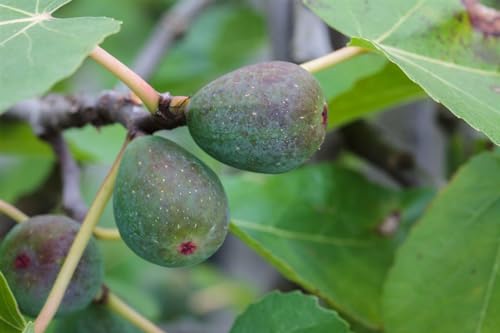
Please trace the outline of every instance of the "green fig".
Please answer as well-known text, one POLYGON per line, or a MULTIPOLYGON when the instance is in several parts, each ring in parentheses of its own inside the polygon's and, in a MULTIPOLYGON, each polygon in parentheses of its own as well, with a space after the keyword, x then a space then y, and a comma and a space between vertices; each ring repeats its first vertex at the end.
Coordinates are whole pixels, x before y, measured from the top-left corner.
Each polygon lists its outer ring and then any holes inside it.
MULTIPOLYGON (((33 317, 38 314, 46 300, 69 250, 75 236, 79 229, 79 223, 64 216, 42 215, 31 218, 24 222, 15 226, 7 235, 0 246, 0 269, 4 274, 23 313, 33 317)), ((103 279, 103 260, 95 241, 91 239, 74 273, 57 313, 59 315, 64 315, 85 308, 99 292, 103 279)))
POLYGON ((227 197, 216 174, 200 160, 176 144, 164 138, 155 136, 145 136, 136 139, 127 147, 120 166, 114 191, 113 202, 114 213, 118 229, 125 243, 139 256, 153 263, 169 267, 193 265, 204 261, 220 247, 226 237, 229 218, 227 197))
POLYGON ((54 333, 138 333, 143 332, 121 317, 113 312, 105 304, 92 304, 84 310, 72 314, 59 320, 55 326, 54 333))
POLYGON ((311 74, 299 66, 291 63, 275 61, 244 67, 220 77, 202 88, 191 98, 186 115, 189 130, 196 143, 204 150, 219 161, 240 169, 264 173, 280 173, 288 171, 304 163, 318 150, 324 139, 327 120, 327 107, 320 85, 311 74))

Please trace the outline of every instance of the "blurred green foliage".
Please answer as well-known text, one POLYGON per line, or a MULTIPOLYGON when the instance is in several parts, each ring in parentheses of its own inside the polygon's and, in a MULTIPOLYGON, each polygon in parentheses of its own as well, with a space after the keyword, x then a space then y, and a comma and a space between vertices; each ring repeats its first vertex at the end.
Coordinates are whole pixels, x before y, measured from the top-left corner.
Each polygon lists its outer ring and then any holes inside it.
MULTIPOLYGON (((193 141, 185 127, 155 134, 172 139, 199 157, 218 173, 224 175, 235 216, 266 228, 274 223, 286 222, 285 235, 293 235, 302 230, 317 231, 320 239, 326 232, 313 223, 322 218, 333 239, 342 238, 341 232, 374 246, 361 254, 348 249, 334 249, 343 260, 335 262, 331 243, 324 252, 324 245, 304 246, 307 242, 266 235, 236 223, 233 228, 291 279, 300 282, 312 291, 322 293, 333 304, 354 316, 359 315, 371 325, 381 325, 378 300, 384 279, 396 249, 406 236, 406 232, 421 215, 433 193, 424 191, 406 192, 390 190, 359 177, 362 161, 341 161, 347 168, 323 166, 300 170, 294 174, 274 178, 239 172, 216 161, 203 152, 193 141), (393 239, 385 239, 376 233, 377 226, 394 210, 401 210, 401 228, 393 239), (344 281, 347 288, 331 287, 334 274, 336 281, 344 281), (340 214, 334 211, 342 200, 347 200, 340 214), (332 263, 331 270, 316 262, 332 263), (296 276, 307 276, 305 283, 296 276), (360 295, 360 288, 368 291, 360 295), (304 207, 304 196, 309 204, 304 207), (307 260, 311 255, 316 260, 307 260), (316 276, 307 275, 315 271, 316 276)), ((111 289, 146 316, 160 323, 183 318, 205 319, 210 313, 225 310, 233 314, 242 310, 258 296, 257 287, 225 274, 213 261, 188 269, 164 269, 136 257, 122 242, 100 242, 106 261, 106 283, 111 289)), ((244 65, 268 59, 270 55, 268 32, 264 15, 244 0, 217 1, 203 11, 180 40, 167 53, 151 81, 155 88, 178 95, 192 95, 205 84, 221 75, 244 65)), ((390 106, 423 98, 422 90, 414 84, 396 67, 378 53, 364 55, 316 74, 326 94, 331 108, 329 126, 333 128, 390 106)), ((0 198, 15 203, 20 197, 35 192, 55 168, 55 159, 49 145, 36 138, 28 125, 0 120, 0 198)), ((102 46, 128 65, 132 64, 160 16, 177 1, 171 0, 89 0, 71 2, 56 13, 58 17, 87 16, 108 16, 123 21, 121 32, 107 39, 102 46)), ((90 126, 65 131, 64 135, 82 168, 82 193, 86 203, 90 204, 127 134, 121 126, 115 125, 97 129, 90 126)), ((114 77, 91 61, 87 61, 75 75, 54 87, 54 91, 73 93, 82 91, 95 92, 112 88, 118 83, 114 77)), ((451 148, 453 155, 453 171, 468 158, 458 137, 451 148)), ((113 213, 109 204, 100 220, 100 226, 114 227, 113 213)), ((499 6, 497 0, 487 0, 487 4, 499 6)), ((368 330, 360 325, 357 333, 368 330)))

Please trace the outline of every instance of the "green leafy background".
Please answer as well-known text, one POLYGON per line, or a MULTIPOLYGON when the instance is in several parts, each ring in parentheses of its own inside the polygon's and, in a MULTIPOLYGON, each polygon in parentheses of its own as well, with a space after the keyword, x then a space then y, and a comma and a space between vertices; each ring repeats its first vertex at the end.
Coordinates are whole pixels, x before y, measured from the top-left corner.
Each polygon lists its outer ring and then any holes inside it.
MULTIPOLYGON (((100 243, 106 258, 106 283, 140 312, 158 322, 170 322, 186 317, 207 327, 208 312, 202 305, 225 294, 223 308, 239 316, 231 332, 254 332, 255 327, 281 332, 373 332, 384 328, 388 333, 455 332, 497 332, 500 325, 496 315, 500 301, 497 285, 498 249, 498 154, 481 155, 463 169, 426 212, 434 190, 397 190, 360 175, 366 163, 342 155, 339 162, 312 165, 284 175, 268 176, 237 172, 213 160, 196 147, 185 128, 159 134, 175 140, 200 157, 222 176, 229 196, 233 220, 230 230, 287 278, 322 299, 321 307, 313 297, 298 293, 270 295, 243 311, 263 293, 247 280, 227 274, 211 263, 183 270, 166 270, 140 260, 123 243, 100 243), (392 218, 398 223, 394 235, 381 235, 378 227, 392 218), (425 211, 425 216, 412 231, 412 226, 425 211), (336 308, 340 315, 324 307, 336 308)), ((358 119, 375 117, 373 113, 431 96, 496 142, 500 143, 499 38, 486 38, 472 29, 459 0, 413 1, 309 0, 305 3, 331 26, 352 37, 352 43, 376 50, 315 74, 324 89, 330 107, 329 128, 333 130, 358 119)), ((128 64, 132 63, 146 37, 165 8, 175 3, 167 0, 73 1, 39 1, 38 8, 63 6, 53 15, 59 18, 38 22, 0 49, 0 82, 10 82, 0 86, 0 110, 4 110, 18 101, 43 94, 50 89, 60 92, 97 91, 115 86, 115 78, 84 57, 108 35, 102 46, 128 64)), ((157 89, 189 96, 215 77, 246 64, 265 60, 269 53, 269 40, 265 15, 243 1, 218 1, 203 11, 165 57, 151 81, 157 89)), ((0 119, 0 198, 12 202, 32 194, 57 171, 50 147, 35 138, 27 125, 0 119)), ((119 125, 97 129, 89 127, 64 132, 82 168, 82 193, 89 204, 126 134, 119 125)), ((4 40, 38 18, 6 7, 12 7, 36 14, 36 0, 0 0, 0 22, 20 19, 25 21, 0 25, 0 40, 4 40)), ((17 333, 29 329, 9 302, 1 315, 17 333)), ((112 211, 108 206, 99 224, 114 227, 112 211)), ((9 295, 7 286, 0 286, 1 295, 9 295)), ((61 206, 54 206, 53 212, 61 212, 61 206)))

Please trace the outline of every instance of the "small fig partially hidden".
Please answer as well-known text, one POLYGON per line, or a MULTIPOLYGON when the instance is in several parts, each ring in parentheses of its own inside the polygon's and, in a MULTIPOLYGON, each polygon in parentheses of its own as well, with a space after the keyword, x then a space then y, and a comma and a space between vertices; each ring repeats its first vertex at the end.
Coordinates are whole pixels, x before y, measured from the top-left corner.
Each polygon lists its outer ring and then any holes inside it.
POLYGON ((103 304, 92 304, 82 311, 76 312, 58 321, 55 327, 54 333, 140 333, 141 331, 116 313, 112 312, 109 307, 103 304))
POLYGON ((279 173, 288 171, 307 161, 319 148, 324 139, 327 120, 327 109, 320 85, 311 74, 299 66, 291 63, 275 61, 248 66, 229 73, 213 81, 199 90, 191 99, 187 113, 187 124, 193 138, 202 149, 220 161, 240 169, 265 173, 279 173))
POLYGON ((176 144, 164 138, 155 136, 144 136, 136 139, 127 147, 118 172, 113 199, 114 214, 117 226, 124 241, 136 254, 153 263, 169 267, 192 265, 206 260, 220 247, 226 237, 229 219, 227 198, 223 188, 216 174, 197 158, 176 144))
MULTIPOLYGON (((69 250, 74 238, 79 230, 79 224, 75 221, 63 216, 43 215, 34 217, 14 227, 2 242, 0 249, 0 269, 5 276, 22 312, 27 315, 35 317, 39 312, 45 302, 69 250)), ((103 260, 95 241, 91 239, 74 273, 57 313, 59 315, 63 315, 86 308, 99 291, 103 280, 103 260)))

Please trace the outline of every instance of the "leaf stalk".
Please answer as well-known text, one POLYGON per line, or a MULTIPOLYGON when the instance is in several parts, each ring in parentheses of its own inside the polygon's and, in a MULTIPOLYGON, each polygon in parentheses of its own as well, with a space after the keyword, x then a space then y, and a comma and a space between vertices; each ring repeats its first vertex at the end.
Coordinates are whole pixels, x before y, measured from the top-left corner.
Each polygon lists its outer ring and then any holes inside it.
POLYGON ((301 64, 303 68, 312 73, 316 73, 350 59, 356 56, 360 55, 369 51, 369 50, 364 48, 352 46, 348 46, 337 50, 322 57, 314 59, 308 62, 301 64))
POLYGON ((28 219, 29 219, 29 217, 21 211, 12 205, 8 203, 3 200, 0 200, 0 213, 2 213, 9 217, 18 223, 22 222, 28 219))
POLYGON ((129 87, 132 91, 144 104, 149 111, 154 114, 157 111, 160 99, 160 94, 148 83, 136 73, 105 50, 98 46, 90 53, 90 57, 113 74, 129 87))
POLYGON ((161 329, 138 313, 137 311, 132 308, 117 296, 110 292, 108 293, 106 300, 106 305, 113 311, 121 316, 140 329, 146 333, 168 333, 161 329))

